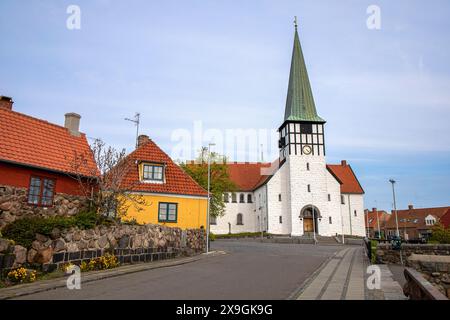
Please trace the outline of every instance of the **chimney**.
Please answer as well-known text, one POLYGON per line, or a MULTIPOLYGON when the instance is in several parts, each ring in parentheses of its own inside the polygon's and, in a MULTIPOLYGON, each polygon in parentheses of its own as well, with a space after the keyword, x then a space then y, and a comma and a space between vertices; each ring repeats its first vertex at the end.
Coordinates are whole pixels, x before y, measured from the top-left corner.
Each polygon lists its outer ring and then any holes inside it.
POLYGON ((8 110, 12 110, 12 106, 14 102, 13 101, 11 97, 4 96, 0 96, 0 108, 3 108, 8 110))
POLYGON ((377 208, 375 206, 373 209, 372 207, 372 212, 377 212, 377 208))
POLYGON ((347 166, 347 161, 346 160, 342 160, 341 163, 342 166, 347 166))
POLYGON ((65 122, 64 127, 68 129, 71 134, 75 136, 80 136, 79 127, 80 120, 81 116, 79 114, 73 113, 66 113, 65 116, 65 122))
POLYGON ((150 136, 144 135, 139 135, 138 138, 138 147, 142 146, 144 144, 150 140, 149 137, 150 136))
POLYGON ((411 204, 408 205, 408 210, 413 210, 414 208, 415 207, 411 204))

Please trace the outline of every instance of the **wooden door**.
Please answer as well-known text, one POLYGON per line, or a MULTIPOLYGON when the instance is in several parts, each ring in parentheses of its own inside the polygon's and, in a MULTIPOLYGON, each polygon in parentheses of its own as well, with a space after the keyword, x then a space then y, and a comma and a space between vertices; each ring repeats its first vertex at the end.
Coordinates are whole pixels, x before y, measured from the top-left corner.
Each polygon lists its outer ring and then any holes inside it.
POLYGON ((311 218, 304 218, 303 220, 304 232, 313 232, 313 219, 311 218))

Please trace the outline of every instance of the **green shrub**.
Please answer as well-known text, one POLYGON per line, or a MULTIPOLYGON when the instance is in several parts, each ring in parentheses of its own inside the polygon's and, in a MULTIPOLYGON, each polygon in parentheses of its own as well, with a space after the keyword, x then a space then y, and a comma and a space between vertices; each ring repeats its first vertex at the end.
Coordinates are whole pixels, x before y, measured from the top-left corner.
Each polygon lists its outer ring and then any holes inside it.
POLYGON ((446 228, 441 224, 439 223, 434 226, 432 231, 432 235, 429 242, 444 244, 450 244, 450 228, 446 228))
POLYGON ((210 241, 215 241, 216 237, 217 236, 213 233, 211 232, 210 231, 209 236, 210 241))
POLYGON ((32 217, 19 219, 6 226, 3 230, 3 236, 14 241, 18 244, 27 248, 31 247, 32 243, 35 239, 37 233, 47 236, 49 236, 54 229, 57 228, 61 230, 67 229, 73 227, 77 227, 81 229, 89 229, 93 228, 97 225, 104 223, 105 219, 94 212, 83 212, 71 217, 62 217, 58 216, 54 217, 32 217))
MULTIPOLYGON (((244 233, 227 234, 215 235, 215 239, 219 239, 236 238, 243 238, 250 237, 254 238, 257 237, 261 237, 261 232, 253 232, 255 233, 249 232, 242 232, 244 233)), ((263 235, 265 237, 271 235, 268 233, 264 232, 263 235)))

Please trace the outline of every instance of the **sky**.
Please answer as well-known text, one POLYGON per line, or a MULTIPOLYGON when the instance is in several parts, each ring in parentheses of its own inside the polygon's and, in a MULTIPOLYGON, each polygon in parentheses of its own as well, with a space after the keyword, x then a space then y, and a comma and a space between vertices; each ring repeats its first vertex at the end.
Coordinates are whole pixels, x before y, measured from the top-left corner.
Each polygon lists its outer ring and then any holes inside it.
POLYGON ((132 118, 137 111, 141 114, 140 133, 146 134, 175 159, 192 159, 200 147, 214 140, 218 152, 226 154, 231 161, 259 161, 263 151, 263 160, 272 161, 278 156, 275 132, 283 120, 294 34, 293 17, 298 16, 299 33, 318 114, 327 121, 325 132, 328 163, 338 163, 344 158, 350 163, 365 191, 365 207, 392 210, 392 191, 389 179, 396 179, 397 208, 405 208, 409 204, 419 207, 450 206, 450 40, 450 2, 445 0, 421 1, 334 0, 304 1, 199 1, 189 0, 156 1, 120 0, 58 1, 35 0, 25 1, 2 0, 0 4, 2 40, 0 44, 0 95, 12 96, 15 110, 62 125, 67 111, 82 115, 80 129, 91 139, 100 138, 110 145, 130 151, 134 149, 136 129, 126 118, 132 118), (366 11, 373 4, 380 9, 380 29, 370 29, 366 24, 372 13, 366 11), (67 12, 69 5, 77 5, 81 12, 79 29, 69 29, 66 23, 75 21, 72 11, 67 12), (233 135, 256 134, 258 140, 250 146, 236 144, 233 135))

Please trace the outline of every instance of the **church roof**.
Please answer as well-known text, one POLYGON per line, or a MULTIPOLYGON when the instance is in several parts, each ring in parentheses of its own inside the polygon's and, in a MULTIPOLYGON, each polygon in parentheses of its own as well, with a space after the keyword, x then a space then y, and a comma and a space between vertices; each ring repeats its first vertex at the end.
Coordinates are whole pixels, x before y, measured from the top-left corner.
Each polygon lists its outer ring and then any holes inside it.
POLYGON ((264 183, 270 176, 262 173, 262 168, 269 168, 271 165, 271 163, 265 163, 257 162, 259 163, 239 162, 230 162, 232 163, 227 163, 228 167, 228 171, 230 178, 235 184, 239 191, 252 191, 256 189, 264 183))
POLYGON ((288 90, 285 111, 285 121, 301 121, 326 122, 322 118, 318 116, 315 105, 310 84, 306 66, 303 55, 296 25, 295 30, 294 44, 291 63, 288 90))
POLYGON ((359 182, 350 165, 344 160, 338 165, 327 165, 327 169, 335 176, 341 181, 341 194, 364 194, 364 191, 359 182))

